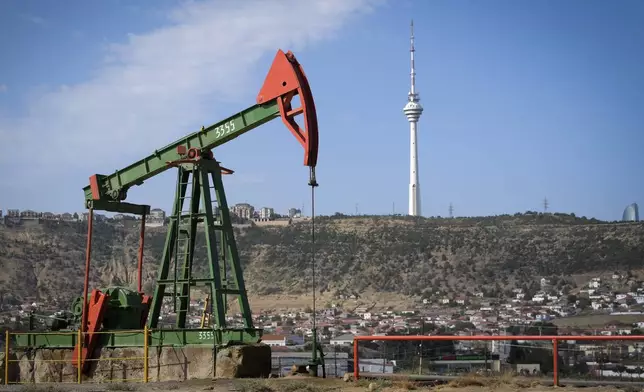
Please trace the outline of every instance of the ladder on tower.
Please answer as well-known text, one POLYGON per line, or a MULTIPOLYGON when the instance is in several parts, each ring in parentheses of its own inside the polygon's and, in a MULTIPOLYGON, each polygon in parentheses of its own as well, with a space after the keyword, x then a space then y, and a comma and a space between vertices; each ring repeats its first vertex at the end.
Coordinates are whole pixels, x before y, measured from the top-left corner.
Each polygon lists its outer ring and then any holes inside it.
POLYGON ((176 328, 186 328, 186 320, 190 305, 191 290, 193 286, 205 286, 209 294, 214 324, 219 328, 227 328, 226 317, 228 296, 236 296, 243 319, 245 329, 253 329, 252 318, 242 274, 239 256, 223 187, 222 174, 232 174, 231 170, 222 168, 210 152, 200 152, 196 149, 187 150, 181 147, 177 150, 182 159, 167 163, 178 168, 177 186, 174 209, 169 227, 148 323, 149 328, 155 328, 159 318, 163 297, 172 296, 174 314, 176 313, 176 328), (197 279, 194 274, 195 251, 197 236, 204 234, 208 268, 207 277, 197 279), (203 233, 198 232, 198 226, 203 223, 203 233))

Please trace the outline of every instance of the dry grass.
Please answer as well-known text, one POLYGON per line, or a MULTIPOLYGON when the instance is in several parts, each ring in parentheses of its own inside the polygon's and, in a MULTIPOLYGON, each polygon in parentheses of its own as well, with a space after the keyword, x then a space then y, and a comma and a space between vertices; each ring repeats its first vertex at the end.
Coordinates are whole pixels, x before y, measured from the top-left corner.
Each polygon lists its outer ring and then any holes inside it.
MULTIPOLYGON (((345 382, 340 379, 318 379, 312 378, 290 379, 286 378, 274 379, 262 379, 210 380, 188 380, 176 384, 160 383, 154 383, 137 385, 137 392, 163 392, 171 390, 182 392, 208 391, 215 392, 372 392, 399 392, 410 391, 427 392, 431 391, 440 392, 552 392, 556 390, 552 387, 539 385, 537 381, 505 374, 494 376, 484 376, 471 374, 461 377, 446 384, 438 385, 429 385, 412 381, 403 377, 393 380, 384 379, 376 380, 370 380, 362 379, 357 382, 345 382)), ((85 384, 60 387, 51 385, 25 385, 18 388, 5 389, 0 386, 0 391, 23 392, 107 392, 111 390, 119 390, 110 388, 105 384, 100 385, 85 384)), ((566 392, 634 392, 641 389, 611 387, 610 386, 581 388, 565 387, 566 392)))
POLYGON ((395 380, 388 380, 384 379, 376 380, 359 380, 356 384, 359 388, 370 391, 381 392, 409 391, 414 390, 423 391, 436 390, 459 390, 474 391, 483 390, 487 391, 492 390, 514 390, 530 388, 534 388, 540 386, 539 381, 514 376, 512 373, 504 373, 500 375, 488 376, 473 374, 465 375, 442 385, 427 385, 420 382, 415 382, 401 377, 395 380))
POLYGON ((520 388, 529 388, 539 385, 539 381, 527 379, 515 376, 511 373, 503 373, 500 375, 490 376, 486 376, 475 374, 469 374, 449 382, 446 386, 453 388, 476 387, 497 388, 501 386, 508 386, 520 388))
POLYGON ((105 385, 105 389, 108 391, 135 391, 137 390, 137 386, 131 384, 123 383, 113 383, 105 385))
POLYGON ((61 388, 56 386, 50 385, 45 385, 30 384, 26 385, 22 385, 19 390, 21 391, 19 392, 63 392, 65 388, 61 388))
POLYGON ((403 390, 416 390, 420 388, 420 386, 418 383, 407 380, 402 380, 404 381, 398 381, 393 383, 395 388, 403 390))
POLYGON ((239 392, 324 392, 333 390, 337 388, 320 385, 316 385, 316 383, 297 380, 286 380, 250 379, 248 380, 240 380, 234 383, 235 390, 239 392))

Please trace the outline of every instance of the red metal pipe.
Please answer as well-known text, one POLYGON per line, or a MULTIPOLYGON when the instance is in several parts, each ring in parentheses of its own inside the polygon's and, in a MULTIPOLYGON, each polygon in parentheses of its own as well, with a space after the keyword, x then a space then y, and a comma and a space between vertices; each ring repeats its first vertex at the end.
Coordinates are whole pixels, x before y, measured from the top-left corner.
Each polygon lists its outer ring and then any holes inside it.
POLYGON ((558 339, 553 339, 552 344, 553 342, 553 383, 554 387, 558 387, 558 379, 559 381, 558 372, 558 339))
POLYGON ((354 381, 357 381, 359 377, 359 354, 358 341, 356 340, 360 340, 354 338, 353 349, 353 353, 354 359, 353 363, 354 369, 354 381))
POLYGON ((146 214, 143 214, 141 221, 140 236, 138 256, 138 266, 137 270, 138 274, 137 281, 137 289, 139 293, 142 293, 142 279, 143 257, 144 252, 145 234, 145 230, 146 214))
POLYGON ((358 380, 359 376, 359 363, 358 346, 359 341, 443 341, 501 341, 522 340, 545 341, 552 341, 553 345, 553 381, 555 386, 558 386, 559 377, 558 372, 558 341, 567 341, 571 340, 588 341, 644 341, 644 335, 597 336, 579 335, 489 335, 467 336, 443 335, 386 335, 382 336, 355 336, 353 341, 354 361, 354 380, 358 380))
POLYGON ((85 272, 84 282, 83 297, 83 304, 81 324, 80 329, 81 333, 85 332, 87 322, 88 302, 88 296, 89 276, 91 256, 92 243, 93 225, 93 208, 89 208, 88 215, 88 221, 87 242, 86 249, 85 272))
POLYGON ((425 341, 474 341, 478 340, 485 341, 533 340, 534 341, 552 341, 556 340, 561 341, 573 340, 588 341, 635 341, 637 340, 644 341, 644 335, 631 335, 609 336, 601 335, 597 336, 581 335, 493 335, 456 336, 454 335, 405 335, 399 336, 388 335, 384 336, 355 336, 354 341, 425 341))

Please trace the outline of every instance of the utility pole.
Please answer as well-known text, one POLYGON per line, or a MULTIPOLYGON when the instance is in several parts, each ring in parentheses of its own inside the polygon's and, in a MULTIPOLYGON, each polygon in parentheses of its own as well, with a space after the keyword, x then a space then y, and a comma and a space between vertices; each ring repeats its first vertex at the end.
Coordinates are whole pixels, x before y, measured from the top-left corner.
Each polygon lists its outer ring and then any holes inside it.
POLYGON ((450 203, 449 206, 449 217, 452 218, 453 218, 453 216, 454 208, 452 203, 450 203))
POLYGON ((547 213, 549 206, 549 202, 547 198, 544 198, 543 203, 544 213, 547 213))

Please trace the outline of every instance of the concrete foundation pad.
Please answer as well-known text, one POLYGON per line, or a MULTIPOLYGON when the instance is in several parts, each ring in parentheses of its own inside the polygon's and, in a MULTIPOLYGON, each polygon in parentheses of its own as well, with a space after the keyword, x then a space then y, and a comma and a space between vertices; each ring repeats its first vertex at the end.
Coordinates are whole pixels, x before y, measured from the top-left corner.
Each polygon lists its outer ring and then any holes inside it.
POLYGON ((270 346, 263 344, 256 344, 252 345, 233 346, 219 350, 216 357, 216 367, 215 378, 269 378, 271 371, 271 351, 270 346))
MULTIPOLYGON (((212 347, 201 346, 173 347, 149 347, 148 352, 148 382, 170 381, 181 381, 196 379, 257 377, 269 377, 271 369, 271 347, 264 344, 255 344, 216 349, 212 347)), ((73 349, 33 349, 26 351, 14 351, 10 354, 9 373, 9 382, 30 383, 76 383, 78 379, 77 369, 72 366, 73 349)), ((89 382, 139 382, 144 380, 145 348, 103 348, 96 352, 88 375, 83 375, 82 380, 89 382)), ((4 360, 0 367, 4 377, 4 360)))

